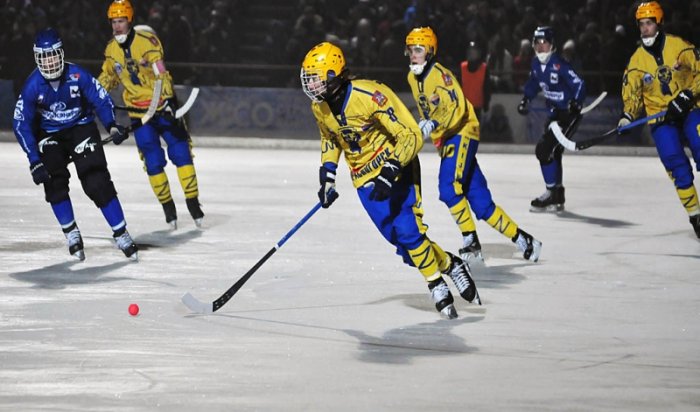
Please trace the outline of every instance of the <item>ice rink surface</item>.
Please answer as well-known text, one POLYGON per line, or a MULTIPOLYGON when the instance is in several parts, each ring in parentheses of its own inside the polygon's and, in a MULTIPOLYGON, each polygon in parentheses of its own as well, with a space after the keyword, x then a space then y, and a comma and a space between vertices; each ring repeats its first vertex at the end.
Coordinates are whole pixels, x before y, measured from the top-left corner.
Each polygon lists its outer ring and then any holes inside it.
MULTIPOLYGON (((522 410, 531 411, 698 411, 700 405, 700 244, 657 157, 564 156, 567 210, 559 215, 529 213, 529 201, 544 191, 535 155, 481 153, 478 157, 496 202, 523 228, 545 243, 539 264, 520 259, 513 244, 482 221, 477 224, 487 265, 472 268, 484 306, 457 301, 458 320, 440 319, 419 271, 405 266, 371 224, 351 186, 346 166, 341 164, 338 182, 339 200, 329 209, 319 211, 276 253, 220 311, 208 316, 191 314, 179 300, 186 291, 207 302, 215 299, 258 261, 317 201, 319 152, 312 150, 195 148, 205 223, 198 231, 188 215, 173 166, 167 168, 180 217, 178 230, 169 232, 133 146, 107 147, 110 167, 131 232, 141 249, 139 262, 128 262, 110 240, 111 231, 73 175, 71 193, 88 260, 80 263, 68 255, 65 240, 39 188, 32 184, 25 157, 16 143, 0 143, 0 161, 3 166, 0 193, 0 410, 15 411, 328 411, 522 410), (130 302, 141 306, 136 318, 127 313, 130 302)), ((445 206, 437 200, 437 155, 422 153, 424 209, 431 239, 455 253, 462 239, 445 206)))

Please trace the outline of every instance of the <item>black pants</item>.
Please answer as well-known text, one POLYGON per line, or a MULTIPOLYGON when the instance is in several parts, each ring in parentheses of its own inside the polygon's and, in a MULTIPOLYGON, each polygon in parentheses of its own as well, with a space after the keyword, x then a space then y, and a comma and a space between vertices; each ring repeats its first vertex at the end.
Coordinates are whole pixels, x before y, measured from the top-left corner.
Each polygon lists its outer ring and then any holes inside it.
POLYGON ((68 163, 74 162, 78 177, 85 193, 95 204, 99 208, 106 206, 117 194, 109 172, 97 125, 93 122, 88 124, 76 126, 53 134, 42 133, 39 143, 40 157, 51 177, 44 187, 46 201, 53 204, 69 199, 69 185, 70 173, 68 169, 68 163))
POLYGON ((582 115, 572 115, 566 110, 556 110, 553 117, 545 124, 545 132, 536 145, 536 155, 541 165, 545 165, 555 161, 560 162, 564 148, 559 143, 553 133, 548 127, 551 122, 557 121, 562 128, 566 137, 570 137, 575 133, 582 115))

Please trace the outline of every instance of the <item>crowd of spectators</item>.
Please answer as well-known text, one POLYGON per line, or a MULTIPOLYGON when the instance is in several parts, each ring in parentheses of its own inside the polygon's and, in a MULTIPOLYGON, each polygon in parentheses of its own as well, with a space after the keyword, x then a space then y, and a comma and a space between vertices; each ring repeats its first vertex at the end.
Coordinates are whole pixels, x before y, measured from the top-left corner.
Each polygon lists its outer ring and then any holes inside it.
MULTIPOLYGON (((405 87, 406 59, 403 54, 405 34, 413 27, 430 25, 439 37, 439 60, 458 74, 459 63, 466 58, 466 45, 472 42, 481 47, 488 62, 494 92, 520 92, 532 55, 530 39, 537 25, 550 25, 555 29, 557 47, 586 78, 592 93, 603 88, 612 92, 619 90, 621 74, 640 37, 634 19, 635 1, 602 0, 300 0, 290 6, 289 1, 261 0, 254 2, 230 0, 182 0, 175 2, 160 0, 133 0, 136 24, 148 24, 156 30, 164 44, 166 60, 179 71, 175 81, 196 83, 246 86, 245 66, 250 65, 249 71, 261 72, 260 65, 288 66, 288 70, 271 72, 267 79, 269 86, 298 86, 297 67, 306 52, 316 43, 326 40, 337 44, 345 51, 348 64, 354 71, 386 81, 398 89, 405 87), (288 8, 281 13, 269 14, 275 6, 288 8)), ((36 30, 49 26, 57 28, 62 35, 69 60, 92 60, 98 63, 112 32, 105 14, 110 1, 1 0, 0 23, 5 29, 0 34, 0 77, 23 80, 33 67, 31 47, 36 30)), ((700 45, 700 1, 661 0, 666 15, 665 30, 700 45)), ((99 64, 95 63, 90 69, 99 72, 99 64)))

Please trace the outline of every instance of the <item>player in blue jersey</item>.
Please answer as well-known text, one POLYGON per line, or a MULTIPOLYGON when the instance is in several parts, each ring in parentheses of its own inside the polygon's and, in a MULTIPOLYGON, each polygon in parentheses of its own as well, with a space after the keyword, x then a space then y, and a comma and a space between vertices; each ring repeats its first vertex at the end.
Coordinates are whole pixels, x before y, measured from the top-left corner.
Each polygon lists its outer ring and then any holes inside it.
POLYGON ((459 257, 445 251, 427 236, 427 226, 423 221, 420 170, 418 154, 423 144, 421 132, 409 110, 389 87, 376 81, 354 78, 346 68, 344 56, 340 48, 327 42, 317 45, 308 52, 302 63, 301 81, 304 92, 312 100, 311 109, 319 128, 322 153, 319 172, 320 188, 318 195, 324 208, 329 207, 338 197, 335 187, 336 172, 342 155, 350 171, 350 176, 360 201, 370 218, 386 240, 396 247, 396 252, 409 265, 417 268, 427 283, 437 310, 448 318, 457 317, 452 295, 442 275, 450 277, 465 300, 480 302, 475 283, 470 275, 469 268, 459 257))
POLYGON ((113 103, 108 93, 88 71, 74 64, 64 61, 64 52, 61 39, 56 30, 49 28, 37 33, 33 49, 37 67, 26 80, 15 106, 13 125, 16 138, 28 157, 32 177, 35 184, 44 186, 45 200, 49 203, 66 237, 70 254, 81 260, 85 259, 82 237, 76 223, 69 193, 69 182, 70 174, 67 166, 72 160, 84 191, 100 210, 113 231, 113 237, 120 250, 130 259, 137 260, 137 247, 128 233, 123 211, 110 175, 95 119, 95 113, 112 137, 124 139, 127 133, 124 128, 116 122, 113 103))
MULTIPOLYGON (((568 62, 555 53, 554 33, 551 27, 537 27, 534 33, 532 43, 536 55, 532 60, 530 76, 524 87, 524 95, 518 107, 518 112, 522 115, 529 113, 528 104, 541 91, 546 101, 549 112, 549 118, 546 126, 553 121, 557 121, 562 127, 569 138, 574 133, 580 119, 580 113, 586 94, 584 81, 575 71, 568 62)), ((545 128, 545 132, 536 145, 536 156, 539 161, 546 188, 545 192, 531 202, 531 212, 560 211, 564 209, 565 196, 564 192, 562 158, 563 148, 549 129, 545 128)))

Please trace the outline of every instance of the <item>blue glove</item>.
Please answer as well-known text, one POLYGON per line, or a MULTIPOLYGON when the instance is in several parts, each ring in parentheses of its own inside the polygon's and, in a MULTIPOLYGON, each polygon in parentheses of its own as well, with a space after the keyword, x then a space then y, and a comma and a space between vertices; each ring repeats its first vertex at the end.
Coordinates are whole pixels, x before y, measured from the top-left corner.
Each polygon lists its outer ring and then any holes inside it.
POLYGON ((689 90, 683 90, 669 103, 665 117, 666 122, 683 122, 689 112, 695 104, 693 93, 689 90))
POLYGON ((419 121, 419 126, 421 130, 423 137, 425 140, 429 139, 431 134, 437 126, 438 124, 435 120, 423 119, 419 121))
POLYGON ((372 180, 374 186, 372 191, 369 196, 370 200, 379 201, 387 200, 391 195, 392 188, 395 181, 401 170, 401 164, 396 160, 390 159, 385 162, 381 170, 379 175, 372 180))
POLYGON ((335 172, 323 166, 321 166, 319 170, 320 190, 319 188, 318 195, 319 199, 323 208, 327 208, 340 196, 335 189, 335 172))
POLYGON ((529 101, 530 100, 525 97, 523 97, 517 108, 518 113, 521 115, 527 115, 529 112, 528 103, 529 105, 529 101))
POLYGON ((41 184, 46 183, 50 180, 50 176, 47 170, 44 165, 41 161, 38 161, 30 164, 30 170, 33 180, 36 185, 40 185, 41 184))
POLYGON ((108 128, 110 134, 111 140, 115 145, 119 145, 129 137, 129 135, 125 127, 115 123, 108 128))

